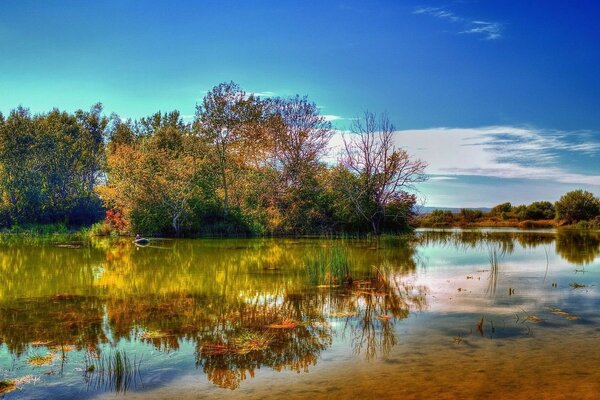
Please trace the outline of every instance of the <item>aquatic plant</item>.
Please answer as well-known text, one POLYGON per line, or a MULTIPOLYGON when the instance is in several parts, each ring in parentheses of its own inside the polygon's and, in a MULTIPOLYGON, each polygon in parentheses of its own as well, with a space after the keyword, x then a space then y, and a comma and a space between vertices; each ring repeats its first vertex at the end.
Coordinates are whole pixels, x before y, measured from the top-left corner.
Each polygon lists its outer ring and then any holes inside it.
POLYGON ((35 355, 31 356, 27 359, 27 363, 32 366, 38 367, 41 366, 51 364, 54 358, 54 354, 53 353, 49 353, 45 355, 35 355))
POLYGON ((16 389, 17 386, 14 380, 0 380, 0 395, 7 393, 16 389))
POLYGON ((345 282, 351 274, 349 263, 349 258, 346 250, 341 247, 334 247, 327 250, 323 250, 315 257, 308 258, 305 262, 306 268, 311 284, 316 285, 336 286, 345 282))
POLYGON ((125 351, 118 350, 113 353, 99 355, 86 353, 84 357, 85 366, 84 371, 84 376, 88 383, 95 388, 103 387, 107 390, 118 392, 126 392, 132 384, 136 385, 139 380, 141 384, 140 366, 143 358, 137 359, 135 356, 133 360, 127 356, 125 351))

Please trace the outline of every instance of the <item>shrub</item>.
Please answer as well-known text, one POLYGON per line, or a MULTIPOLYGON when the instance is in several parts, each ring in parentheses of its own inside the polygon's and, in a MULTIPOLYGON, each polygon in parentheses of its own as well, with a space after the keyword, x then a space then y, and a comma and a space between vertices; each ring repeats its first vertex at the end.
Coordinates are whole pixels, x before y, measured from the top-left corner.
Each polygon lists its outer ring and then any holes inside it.
POLYGON ((557 218, 571 224, 581 221, 591 220, 600 215, 600 200, 590 192, 582 190, 576 190, 567 193, 560 198, 560 200, 555 203, 556 215, 557 218))

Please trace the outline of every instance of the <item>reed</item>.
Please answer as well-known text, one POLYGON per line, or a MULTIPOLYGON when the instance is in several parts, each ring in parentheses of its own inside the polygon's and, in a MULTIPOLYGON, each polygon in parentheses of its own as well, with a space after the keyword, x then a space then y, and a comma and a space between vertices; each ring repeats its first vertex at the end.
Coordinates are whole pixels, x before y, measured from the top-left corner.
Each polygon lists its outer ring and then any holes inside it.
POLYGON ((125 351, 118 350, 113 353, 103 354, 97 357, 94 355, 86 353, 84 357, 85 364, 84 375, 89 385, 96 389, 101 388, 119 393, 125 393, 132 385, 137 386, 137 382, 141 383, 140 367, 142 359, 128 357, 125 351))

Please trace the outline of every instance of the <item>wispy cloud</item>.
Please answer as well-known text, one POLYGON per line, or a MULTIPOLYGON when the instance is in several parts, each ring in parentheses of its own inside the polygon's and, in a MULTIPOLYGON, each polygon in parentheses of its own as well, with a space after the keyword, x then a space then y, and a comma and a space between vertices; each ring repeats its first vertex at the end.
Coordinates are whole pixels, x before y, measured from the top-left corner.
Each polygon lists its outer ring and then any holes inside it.
MULTIPOLYGON (((566 131, 546 130, 529 127, 499 126, 488 126, 477 128, 448 128, 444 127, 413 130, 401 130, 395 132, 395 143, 409 152, 413 156, 428 162, 427 172, 432 180, 442 181, 465 176, 550 181, 560 183, 600 186, 600 176, 597 169, 589 171, 589 174, 580 173, 582 164, 571 161, 589 157, 600 157, 600 141, 596 133, 585 131, 566 131), (568 163, 564 162, 565 158, 569 159, 568 163)), ((339 131, 332 140, 330 157, 331 161, 338 155, 343 147, 342 136, 345 132, 339 131)))
POLYGON ((340 116, 336 115, 329 114, 325 114, 321 116, 327 121, 331 122, 341 120, 345 119, 344 118, 340 116))
POLYGON ((448 21, 454 24, 463 26, 461 30, 456 33, 467 34, 474 34, 481 35, 484 40, 496 40, 502 38, 503 25, 497 22, 490 22, 465 18, 466 17, 459 16, 445 8, 441 7, 419 7, 414 10, 412 14, 421 15, 426 15, 448 21))
POLYGON ((398 145, 408 149, 412 154, 429 162, 428 174, 446 176, 464 175, 489 177, 546 180, 562 183, 593 185, 600 185, 600 175, 576 173, 571 166, 560 162, 560 154, 568 154, 575 157, 600 155, 600 140, 590 140, 588 132, 575 132, 553 131, 507 126, 493 126, 478 128, 437 128, 418 130, 406 130, 396 132, 396 140, 398 145))
POLYGON ((454 176, 430 175, 429 175, 428 178, 429 180, 438 181, 451 180, 455 180, 458 178, 454 176))
POLYGON ((493 40, 501 38, 502 26, 501 24, 494 22, 476 21, 472 21, 472 26, 471 28, 461 32, 461 33, 472 34, 483 34, 486 40, 493 40))
POLYGON ((437 18, 449 20, 453 22, 459 22, 464 21, 464 19, 455 15, 455 14, 445 9, 438 7, 422 7, 414 10, 412 14, 423 14, 432 16, 437 18))
POLYGON ((274 97, 278 95, 274 92, 270 91, 263 91, 259 92, 252 92, 248 94, 253 94, 254 96, 261 97, 274 97))

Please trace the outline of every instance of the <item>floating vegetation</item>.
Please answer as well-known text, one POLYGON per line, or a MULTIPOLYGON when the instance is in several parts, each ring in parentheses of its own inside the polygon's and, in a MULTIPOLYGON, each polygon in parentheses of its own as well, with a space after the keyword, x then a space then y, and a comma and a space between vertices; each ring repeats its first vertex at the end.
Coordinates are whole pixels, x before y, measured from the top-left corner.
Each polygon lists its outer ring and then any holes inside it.
POLYGON ((138 334, 141 340, 147 340, 160 339, 171 335, 168 334, 157 330, 153 330, 147 331, 149 330, 144 330, 138 334))
POLYGON ((329 316, 333 318, 344 318, 353 317, 357 316, 357 312, 349 312, 351 311, 346 312, 342 311, 343 312, 339 312, 331 313, 329 316))
POLYGON ((299 324, 296 322, 292 320, 284 320, 280 323, 273 323, 269 325, 267 325, 267 328, 274 329, 292 329, 296 328, 299 324))
POLYGON ((85 363, 84 376, 88 383, 94 388, 102 388, 117 392, 126 392, 130 387, 132 383, 135 385, 139 382, 141 383, 140 367, 142 359, 137 360, 135 357, 132 361, 124 351, 117 350, 114 353, 104 354, 97 358, 92 355, 86 354, 84 358, 85 363))
POLYGON ((557 307, 548 307, 546 308, 550 310, 550 313, 563 317, 564 317, 568 320, 576 320, 580 319, 580 317, 569 313, 557 307))
POLYGON ((13 380, 0 380, 0 394, 2 394, 10 392, 16 389, 17 386, 15 381, 13 380))
POLYGON ((27 359, 27 363, 32 366, 37 367, 38 367, 51 364, 54 358, 54 353, 49 353, 45 355, 37 355, 31 356, 27 359))
POLYGON ((252 351, 259 351, 266 350, 272 342, 273 336, 266 334, 257 332, 249 331, 245 331, 233 341, 237 351, 235 351, 239 354, 245 354, 252 351))
POLYGON ((524 323, 525 321, 530 322, 538 323, 543 321, 544 320, 539 317, 534 315, 528 315, 523 319, 524 323))
POLYGON ((248 331, 244 331, 227 343, 220 342, 203 344, 201 350, 202 355, 207 356, 219 356, 231 354, 246 354, 255 351, 263 351, 268 349, 273 342, 274 336, 264 332, 248 331))
POLYGON ((575 282, 574 282, 569 285, 569 286, 573 288, 574 289, 585 288, 588 286, 584 284, 580 284, 575 282))

